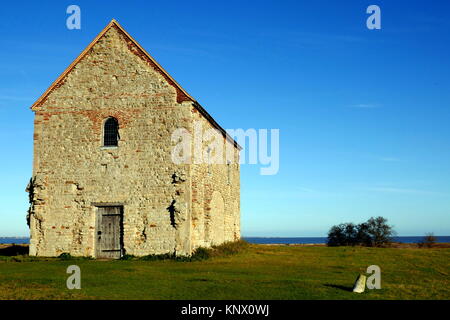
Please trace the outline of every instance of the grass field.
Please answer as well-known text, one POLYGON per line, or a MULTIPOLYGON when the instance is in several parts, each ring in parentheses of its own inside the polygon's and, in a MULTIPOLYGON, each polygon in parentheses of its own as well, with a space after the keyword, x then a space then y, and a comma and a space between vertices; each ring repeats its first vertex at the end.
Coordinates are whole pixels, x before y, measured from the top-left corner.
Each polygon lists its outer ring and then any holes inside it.
POLYGON ((170 260, 154 261, 129 260, 101 261, 81 259, 63 260, 56 258, 36 258, 25 256, 0 256, 0 299, 450 299, 450 249, 385 248, 290 246, 250 245, 238 253, 233 255, 214 257, 204 261, 184 262, 170 260), (352 293, 351 289, 354 281, 359 273, 364 273, 368 265, 378 265, 381 269, 381 290, 367 290, 362 294, 352 293), (67 290, 66 285, 66 267, 75 264, 81 268, 81 290, 67 290))

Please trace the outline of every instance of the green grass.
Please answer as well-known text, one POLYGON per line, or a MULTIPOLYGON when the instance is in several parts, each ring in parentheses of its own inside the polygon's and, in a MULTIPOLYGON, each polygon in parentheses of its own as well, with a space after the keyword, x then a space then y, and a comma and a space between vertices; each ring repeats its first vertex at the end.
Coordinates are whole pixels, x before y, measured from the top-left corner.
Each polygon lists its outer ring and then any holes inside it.
POLYGON ((196 261, 154 260, 145 260, 133 258, 128 260, 102 261, 83 259, 63 260, 56 258, 35 258, 26 256, 0 257, 0 299, 450 299, 450 249, 379 248, 349 247, 327 247, 243 245, 236 254, 235 249, 223 250, 206 260, 196 261), (349 292, 358 273, 365 273, 366 267, 374 264, 381 267, 382 290, 367 290, 362 294, 349 292), (73 263, 81 268, 81 290, 67 290, 66 285, 66 268, 73 263))

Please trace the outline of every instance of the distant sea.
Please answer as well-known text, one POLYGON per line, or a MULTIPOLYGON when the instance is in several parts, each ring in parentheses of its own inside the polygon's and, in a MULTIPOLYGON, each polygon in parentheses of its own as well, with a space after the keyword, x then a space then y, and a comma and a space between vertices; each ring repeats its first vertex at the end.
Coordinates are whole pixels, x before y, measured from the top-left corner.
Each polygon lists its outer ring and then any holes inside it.
POLYGON ((0 237, 0 244, 12 244, 10 243, 19 244, 28 244, 29 242, 29 238, 27 237, 0 237))
MULTIPOLYGON (((327 237, 243 237, 243 239, 251 243, 260 244, 325 244, 327 240, 327 237)), ((409 243, 416 243, 424 239, 424 236, 401 236, 397 237, 393 237, 394 242, 409 243)), ((445 243, 450 242, 450 236, 436 236, 438 242, 445 243)))
MULTIPOLYGON (((260 244, 322 244, 326 243, 327 237, 243 237, 243 239, 251 243, 260 244)), ((0 237, 0 243, 29 244, 29 238, 25 237, 0 237)), ((423 236, 405 236, 401 237, 395 237, 393 238, 395 242, 408 243, 417 243, 425 237, 423 236)), ((450 243, 450 236, 436 236, 437 240, 436 242, 446 243, 450 243)))

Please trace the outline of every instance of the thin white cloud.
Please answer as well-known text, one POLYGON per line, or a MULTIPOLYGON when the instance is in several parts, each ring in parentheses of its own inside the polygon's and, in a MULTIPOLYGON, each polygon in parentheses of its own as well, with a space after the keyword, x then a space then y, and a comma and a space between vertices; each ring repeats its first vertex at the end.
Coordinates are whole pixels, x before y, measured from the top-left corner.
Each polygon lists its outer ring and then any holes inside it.
POLYGON ((259 36, 265 39, 270 38, 274 41, 280 40, 280 45, 297 45, 309 47, 329 47, 330 45, 341 44, 345 45, 362 43, 367 42, 366 38, 349 34, 338 34, 322 33, 303 31, 294 31, 287 29, 276 29, 272 28, 269 30, 264 30, 260 31, 259 36))
POLYGON ((377 104, 368 104, 360 103, 362 104, 357 104, 350 106, 353 108, 370 109, 374 108, 378 108, 380 106, 377 104))
POLYGON ((314 189, 306 187, 299 187, 294 189, 273 191, 268 192, 267 190, 259 190, 253 189, 245 192, 245 196, 254 198, 263 199, 267 198, 269 196, 271 199, 286 200, 286 199, 295 200, 299 198, 327 198, 331 197, 342 196, 343 194, 330 190, 324 190, 314 189))
POLYGON ((369 191, 382 192, 388 193, 409 194, 413 194, 420 195, 418 194, 427 195, 437 195, 442 194, 442 193, 430 191, 428 190, 414 189, 408 188, 388 187, 374 187, 368 189, 369 191))

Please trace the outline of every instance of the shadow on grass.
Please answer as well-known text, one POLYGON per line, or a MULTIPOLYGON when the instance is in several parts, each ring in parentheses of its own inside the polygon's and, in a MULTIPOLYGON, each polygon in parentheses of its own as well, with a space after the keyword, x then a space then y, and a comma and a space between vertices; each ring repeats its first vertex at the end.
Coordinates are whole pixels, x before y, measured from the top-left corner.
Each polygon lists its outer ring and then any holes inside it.
POLYGON ((2 248, 0 248, 0 256, 13 256, 24 255, 28 255, 29 251, 29 250, 28 246, 16 245, 12 245, 2 248))
POLYGON ((353 292, 353 287, 344 286, 340 285, 330 284, 324 284, 324 286, 329 287, 335 288, 338 289, 349 292, 353 292))
POLYGON ((206 282, 211 281, 211 280, 203 278, 192 278, 194 279, 189 279, 186 281, 195 282, 206 282))

